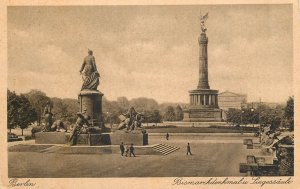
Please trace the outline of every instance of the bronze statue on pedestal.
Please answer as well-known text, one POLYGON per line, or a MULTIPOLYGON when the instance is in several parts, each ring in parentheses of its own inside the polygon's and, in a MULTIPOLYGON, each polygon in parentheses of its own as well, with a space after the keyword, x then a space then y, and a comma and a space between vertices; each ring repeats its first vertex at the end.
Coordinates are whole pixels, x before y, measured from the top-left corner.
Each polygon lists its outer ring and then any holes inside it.
POLYGON ((88 89, 93 90, 97 90, 98 84, 99 86, 99 81, 100 75, 98 71, 97 70, 95 59, 94 55, 93 57, 93 52, 92 50, 88 50, 88 56, 85 57, 83 63, 79 72, 83 75, 83 79, 84 81, 81 90, 88 89))

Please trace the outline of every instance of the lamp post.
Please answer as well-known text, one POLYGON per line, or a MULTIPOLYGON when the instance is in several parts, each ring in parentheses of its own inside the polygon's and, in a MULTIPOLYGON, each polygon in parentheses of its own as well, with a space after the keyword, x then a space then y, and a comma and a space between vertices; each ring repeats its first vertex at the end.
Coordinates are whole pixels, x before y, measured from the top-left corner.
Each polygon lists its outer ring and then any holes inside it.
POLYGON ((241 127, 240 125, 241 129, 241 134, 243 134, 243 130, 242 126, 243 120, 243 116, 244 110, 242 110, 241 113, 241 127))
POLYGON ((254 111, 255 109, 253 107, 249 110, 251 110, 252 117, 252 121, 251 119, 253 126, 254 129, 254 123, 253 116, 254 118, 253 114, 254 116, 254 111))
POLYGON ((258 117, 259 131, 259 143, 261 143, 261 134, 262 130, 261 125, 261 116, 260 118, 261 111, 261 99, 259 99, 258 113, 258 117))
POLYGON ((254 110, 255 110, 253 106, 253 102, 252 101, 252 106, 250 110, 251 110, 252 120, 251 121, 253 122, 252 125, 253 123, 253 127, 254 129, 254 119, 253 121, 254 110))
POLYGON ((241 113, 241 125, 242 127, 243 120, 243 116, 244 110, 242 110, 241 113))
POLYGON ((112 127, 111 122, 110 113, 109 112, 105 112, 107 113, 107 123, 110 124, 111 129, 112 127))

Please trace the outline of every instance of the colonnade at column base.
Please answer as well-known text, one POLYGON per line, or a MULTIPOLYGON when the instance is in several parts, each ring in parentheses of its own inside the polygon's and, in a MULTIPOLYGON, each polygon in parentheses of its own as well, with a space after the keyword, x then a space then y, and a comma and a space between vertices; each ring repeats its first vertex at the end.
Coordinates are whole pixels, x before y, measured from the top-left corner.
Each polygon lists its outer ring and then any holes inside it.
POLYGON ((222 121, 222 111, 223 110, 219 109, 218 102, 218 90, 206 89, 195 89, 197 90, 193 90, 189 91, 190 100, 190 104, 189 107, 183 110, 184 114, 184 118, 183 121, 186 122, 218 122, 222 121))

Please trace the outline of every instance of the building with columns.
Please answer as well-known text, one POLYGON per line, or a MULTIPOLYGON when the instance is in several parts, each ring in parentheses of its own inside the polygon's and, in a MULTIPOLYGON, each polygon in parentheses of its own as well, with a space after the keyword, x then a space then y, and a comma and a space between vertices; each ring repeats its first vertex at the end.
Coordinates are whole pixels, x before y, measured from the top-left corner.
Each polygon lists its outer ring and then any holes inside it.
POLYGON ((223 91, 225 92, 219 93, 218 98, 219 105, 220 109, 227 111, 227 110, 231 108, 238 109, 242 109, 247 107, 247 95, 245 94, 240 94, 228 91, 223 91))
POLYGON ((222 112, 219 108, 218 103, 218 90, 212 90, 209 85, 208 78, 208 55, 207 51, 208 39, 205 32, 203 30, 198 39, 199 47, 199 79, 197 89, 189 91, 190 100, 189 107, 184 109, 184 117, 183 121, 192 122, 218 122, 222 120, 222 112))

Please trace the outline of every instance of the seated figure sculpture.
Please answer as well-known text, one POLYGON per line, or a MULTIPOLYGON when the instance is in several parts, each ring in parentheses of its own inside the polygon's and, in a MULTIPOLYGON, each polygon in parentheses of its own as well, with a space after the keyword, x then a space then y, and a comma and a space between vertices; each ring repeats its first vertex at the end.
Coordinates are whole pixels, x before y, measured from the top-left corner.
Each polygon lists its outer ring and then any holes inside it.
POLYGON ((141 114, 137 113, 133 107, 131 107, 126 114, 124 114, 120 115, 121 123, 119 125, 118 130, 122 130, 126 129, 126 131, 132 131, 138 128, 141 128, 141 124, 142 116, 141 114))
POLYGON ((64 123, 60 120, 56 120, 56 122, 55 120, 52 126, 51 127, 51 131, 53 132, 55 131, 60 132, 64 132, 62 131, 67 132, 67 128, 66 130, 64 123))
POLYGON ((53 118, 53 113, 51 111, 52 109, 50 101, 48 101, 44 109, 43 116, 44 114, 44 121, 45 123, 44 132, 49 132, 51 131, 51 127, 53 123, 52 116, 53 118))

